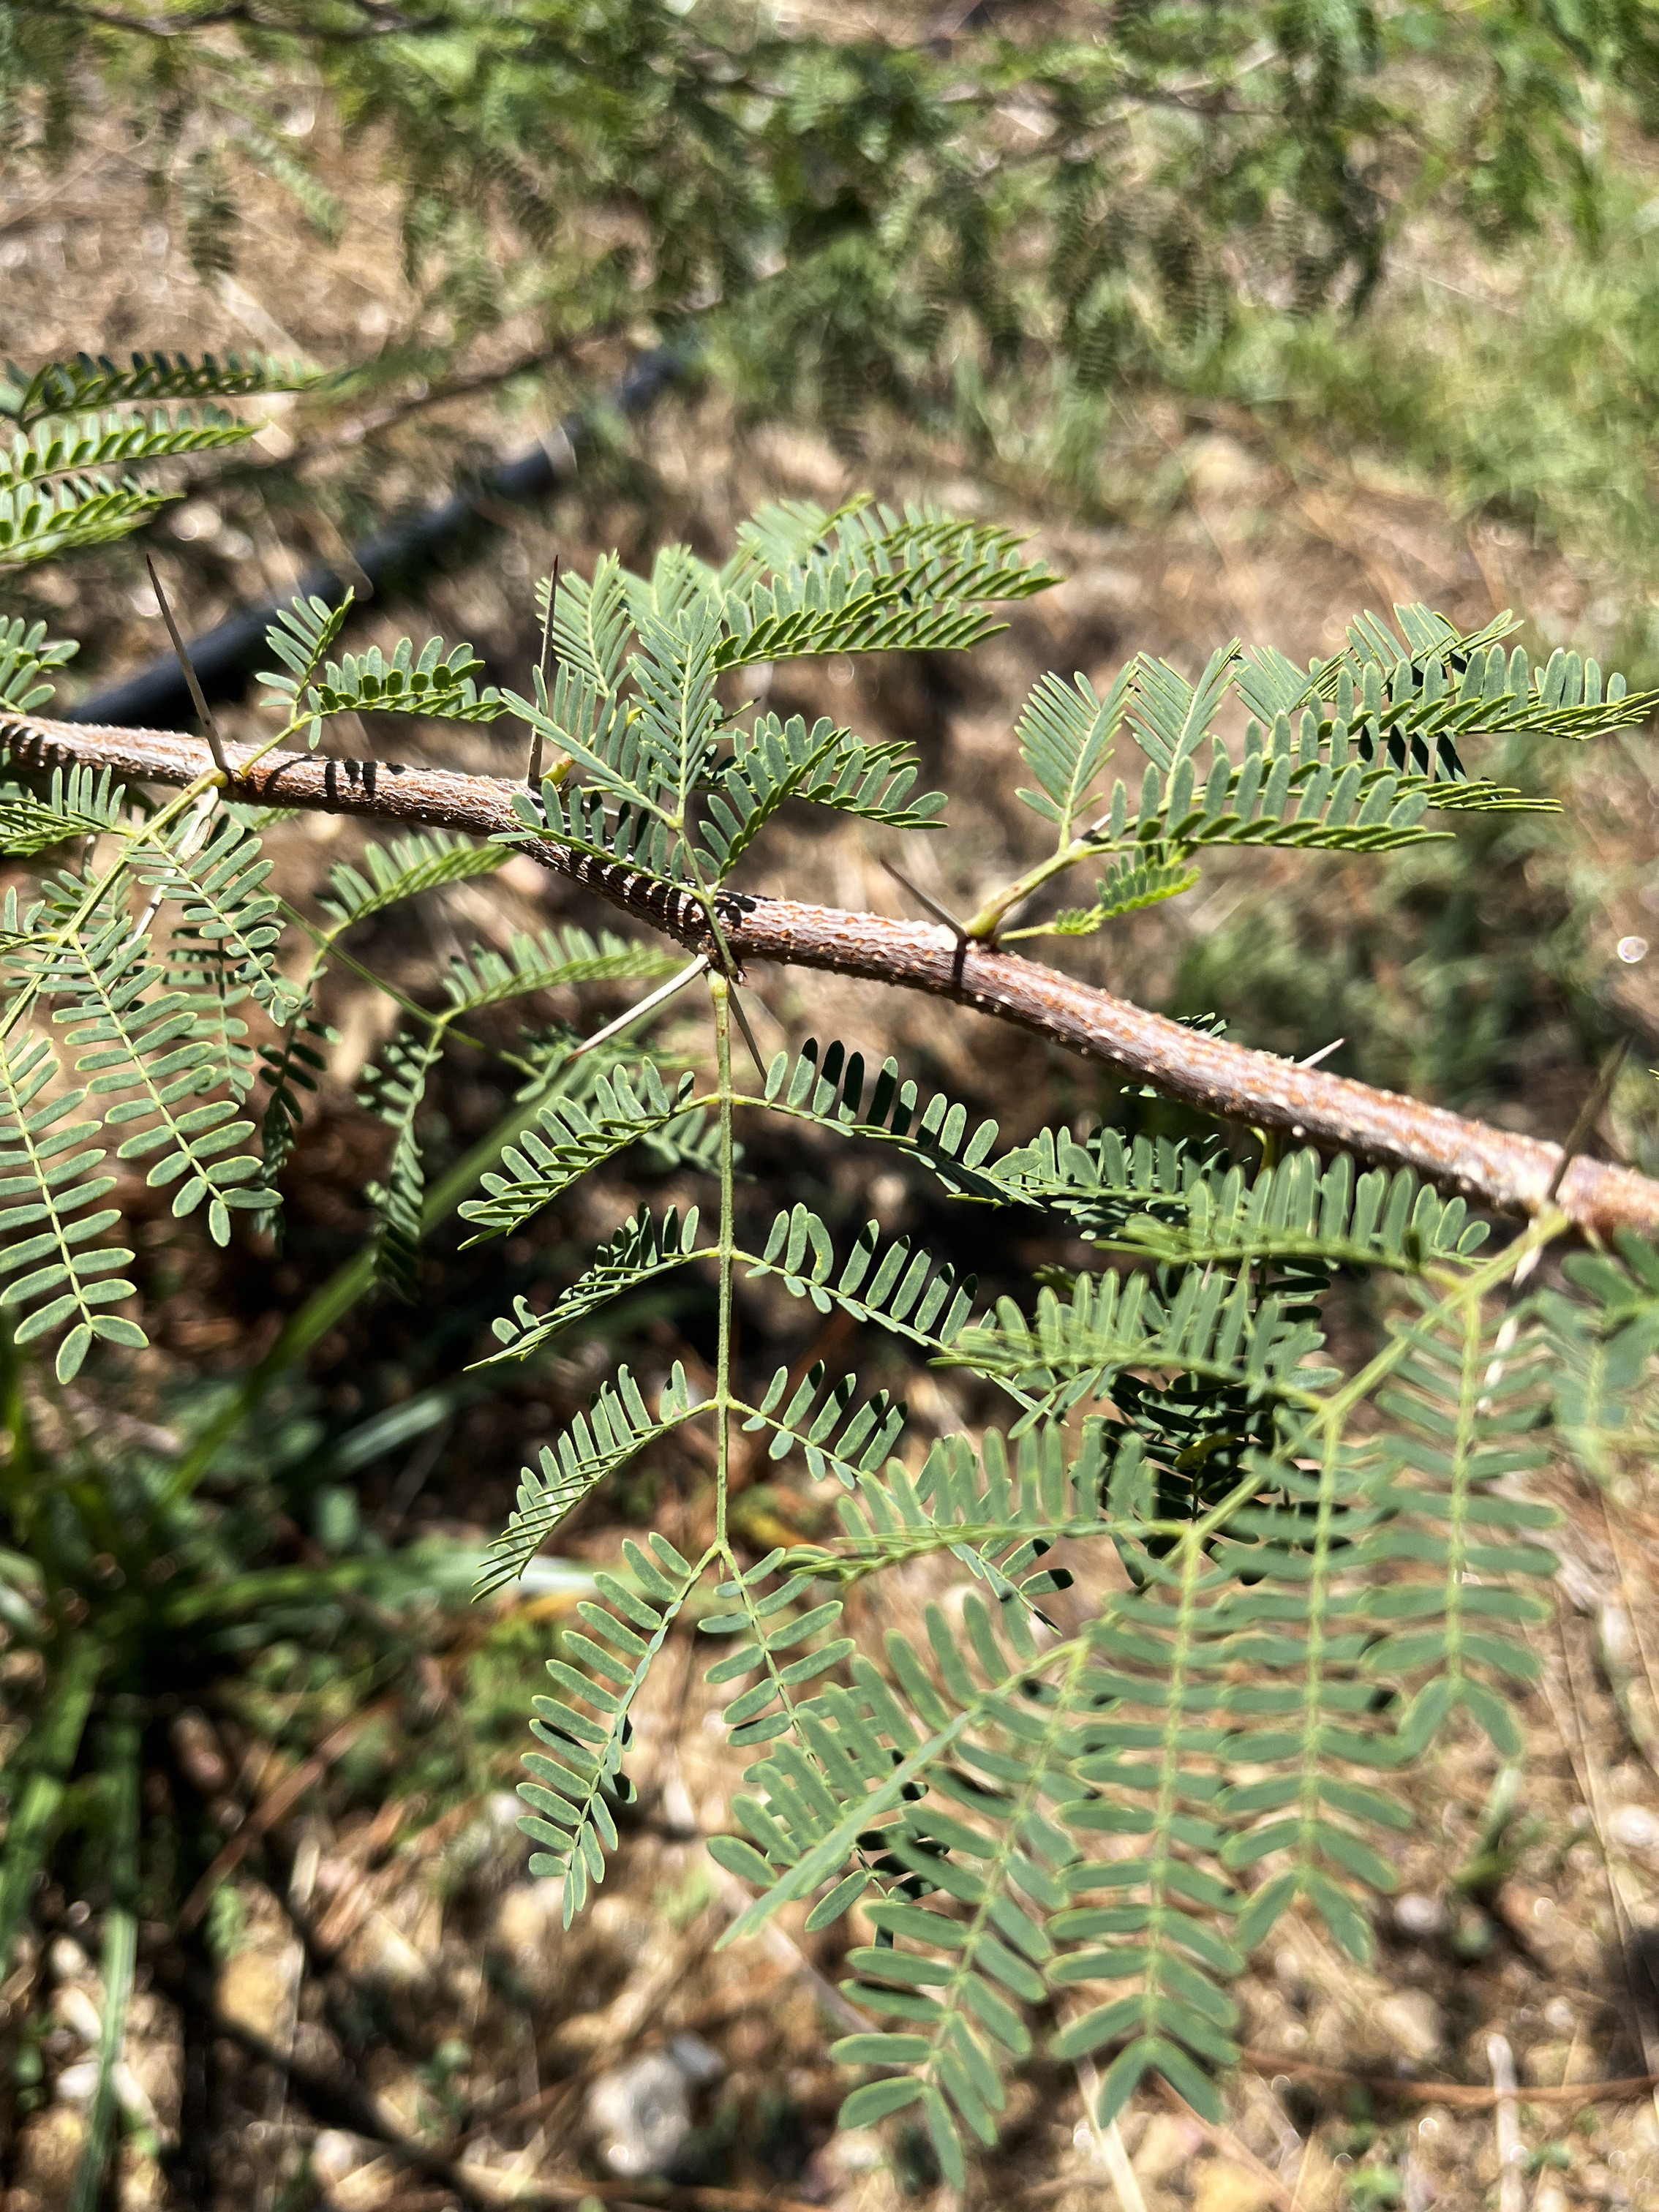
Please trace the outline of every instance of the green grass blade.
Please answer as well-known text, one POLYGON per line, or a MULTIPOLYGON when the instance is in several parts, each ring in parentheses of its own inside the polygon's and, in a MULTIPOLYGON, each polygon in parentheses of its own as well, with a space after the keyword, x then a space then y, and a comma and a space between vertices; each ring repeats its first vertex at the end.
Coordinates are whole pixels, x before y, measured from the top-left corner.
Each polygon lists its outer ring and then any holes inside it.
POLYGON ((110 1723, 106 1774, 113 1797, 110 1861, 111 1902, 105 1913, 101 1967, 105 1994, 98 2057, 98 2078, 84 2144, 68 2212, 97 2212, 117 2118, 116 2069, 121 2059, 134 1984, 137 1950, 141 1732, 137 1721, 125 1717, 110 1723))
POLYGON ((9 1969, 15 1939, 29 1905, 38 1875, 52 1840, 61 1805, 82 1741, 90 1707, 107 1656, 93 1640, 81 1639, 70 1644, 58 1670, 58 1679, 27 1744, 29 1771, 10 1821, 0 1861, 0 1976, 9 1969))

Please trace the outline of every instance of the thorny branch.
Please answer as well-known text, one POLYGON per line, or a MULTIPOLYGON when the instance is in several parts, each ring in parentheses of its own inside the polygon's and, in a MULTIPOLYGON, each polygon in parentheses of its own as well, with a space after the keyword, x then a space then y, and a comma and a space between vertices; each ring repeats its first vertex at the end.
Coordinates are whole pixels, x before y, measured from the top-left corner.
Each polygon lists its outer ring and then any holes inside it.
MULTIPOLYGON (((966 941, 941 927, 746 894, 721 896, 721 929, 737 961, 788 963, 881 981, 960 1003, 1132 1073, 1212 1115, 1352 1154, 1365 1162, 1408 1167, 1437 1186, 1498 1212, 1533 1218, 1553 1204, 1581 1231, 1606 1238, 1622 1228, 1659 1236, 1659 1182, 1622 1168, 1575 1156, 1561 1175, 1562 1148, 1195 1031, 1033 961, 966 941)), ((238 800, 438 828, 482 838, 508 832, 540 863, 698 952, 708 950, 708 917, 692 896, 620 864, 597 861, 527 834, 512 807, 523 786, 507 779, 382 763, 344 761, 229 746, 230 791, 238 800)), ((17 766, 34 771, 78 763, 138 782, 183 787, 214 769, 207 745, 175 733, 83 725, 9 713, 0 716, 0 739, 17 766)))

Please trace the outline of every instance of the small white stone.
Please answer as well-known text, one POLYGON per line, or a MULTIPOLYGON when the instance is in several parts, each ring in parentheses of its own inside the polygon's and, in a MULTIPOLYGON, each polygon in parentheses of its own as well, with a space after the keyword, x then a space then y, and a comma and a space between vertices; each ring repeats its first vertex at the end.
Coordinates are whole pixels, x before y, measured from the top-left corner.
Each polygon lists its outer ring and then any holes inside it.
POLYGON ((1444 1913, 1438 1899, 1424 1893, 1407 1892, 1399 1896, 1394 1908, 1394 1918, 1401 1931, 1415 1937, 1426 1937, 1440 1932, 1445 1924, 1444 1913))
POLYGON ((170 520, 170 526, 174 536, 185 542, 217 537, 222 526, 222 516, 210 501, 199 499, 189 501, 173 511, 170 520))
POLYGON ((1645 1807, 1632 1803, 1617 1805, 1608 1820, 1609 1832, 1613 1840, 1628 1849, 1645 1850, 1659 1846, 1659 1817, 1645 1807))
POLYGON ((360 2138, 340 2130, 330 2130, 319 2133, 311 2146, 310 2164, 313 2176, 327 2187, 340 2183, 364 2163, 365 2148, 360 2138))
POLYGON ((667 2052, 652 2052, 604 2075, 593 2084, 587 2102, 587 2117, 601 2155, 613 2173, 628 2179, 663 2173, 679 2154, 691 2133, 691 2122, 685 2075, 667 2052))
POLYGON ((64 2069, 56 2081, 56 2094, 59 2102, 70 2106, 87 2106, 92 2103, 96 2094, 100 2069, 97 2060, 88 2060, 77 2063, 64 2069))
POLYGON ((92 1972, 92 1962, 86 1950, 71 1937, 60 1935, 52 1940, 47 1953, 47 1966, 53 1979, 59 1982, 73 1981, 89 1977, 92 1972))
POLYGON ((672 1835, 686 1838, 696 1837, 699 1832, 696 1812, 682 1774, 677 1769, 669 1775, 663 1787, 661 1806, 663 1820, 672 1835))
POLYGON ((54 1992, 52 2008, 58 2020, 85 2044, 97 2045, 101 2034, 101 2022, 99 2011, 84 1987, 77 1984, 64 1984, 54 1992))
POLYGON ((123 2110, 132 2122, 140 2127, 154 2130, 157 2124, 157 2116, 154 2105, 127 2063, 124 2060, 117 2063, 112 2070, 112 2080, 117 2098, 123 2110))
POLYGON ((1649 941, 1637 934, 1620 938, 1615 948, 1618 958, 1626 964, 1637 964, 1645 957, 1649 950, 1649 941))
POLYGON ((1444 2021, 1439 2006, 1427 1990, 1412 1990, 1393 1993, 1376 2006, 1373 2016, 1378 2025, 1409 2062, 1421 2063, 1436 2055, 1443 2046, 1445 2038, 1444 2021))
POLYGON ((552 880, 551 875, 526 854, 520 853, 513 855, 497 872, 499 879, 519 895, 532 899, 539 899, 552 880))

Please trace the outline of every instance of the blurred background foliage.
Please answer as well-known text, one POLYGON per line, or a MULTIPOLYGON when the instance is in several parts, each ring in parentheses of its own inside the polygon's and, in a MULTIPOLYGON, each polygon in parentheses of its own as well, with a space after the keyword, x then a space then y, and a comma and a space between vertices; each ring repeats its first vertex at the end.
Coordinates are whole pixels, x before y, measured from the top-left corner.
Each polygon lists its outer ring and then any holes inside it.
POLYGON ((490 333, 520 332, 527 369, 570 380, 579 349, 601 339, 696 343, 741 410, 818 424, 853 446, 878 416, 1097 515, 1133 501, 1116 462, 1139 403, 1155 393, 1243 409, 1267 438, 1338 440, 1419 470, 1460 514, 1492 507, 1647 574, 1652 505, 1652 127, 1659 114, 1659 29, 1640 0, 1501 0, 1474 9, 1436 0, 1267 0, 1265 5, 981 3, 757 7, 731 0, 266 0, 246 8, 169 0, 143 9, 11 0, 0 14, 0 90, 15 173, 49 198, 107 126, 129 143, 132 183, 207 284, 234 278, 246 254, 249 193, 269 187, 313 283, 344 267, 370 200, 376 252, 395 252, 410 295, 394 328, 350 367, 358 390, 453 378, 490 333))
MULTIPOLYGON (((264 349, 324 373, 276 400, 252 447, 162 472, 178 496, 130 542, 0 579, 4 614, 43 619, 82 647, 71 701, 165 645, 142 563, 153 552, 187 635, 351 548, 590 410, 575 477, 541 510, 477 499, 463 531, 402 589, 520 687, 538 648, 532 580, 616 544, 635 562, 671 537, 720 556, 737 516, 775 495, 927 491, 1019 521, 1073 581, 957 666, 935 656, 779 671, 768 703, 905 738, 953 798, 952 837, 901 855, 933 896, 970 911, 986 881, 1030 863, 1007 805, 1007 726, 1032 678, 1050 665, 1102 682, 1139 647, 1197 669, 1228 635, 1328 652, 1364 603, 1423 598, 1471 629, 1514 605, 1529 643, 1659 673, 1659 20, 1642 1, 0 0, 7 346, 26 367, 82 349, 264 349), (678 387, 641 427, 603 396, 632 361, 671 348, 678 387)), ((573 1339, 508 1388, 461 1375, 507 1291, 555 1290, 638 1200, 647 1169, 581 1198, 485 1264, 440 1212, 411 1304, 368 1296, 362 1243, 387 1133, 356 1097, 382 1039, 374 995, 342 978, 280 1246, 240 1234, 222 1254, 157 1206, 138 1231, 155 1352, 64 1390, 11 1351, 0 1368, 0 1742, 16 1843, 23 1783, 41 1777, 40 1885, 0 1902, 25 1927, 0 2019, 8 2208, 332 2202, 398 2136, 403 2163, 341 2204, 398 2201, 410 2142, 508 2165, 635 2051, 671 1989, 729 2072, 678 2171, 691 2180, 865 2204, 823 2146, 836 2095, 812 1974, 794 1964, 781 1994, 707 1957, 722 1908, 690 1837, 722 1820, 721 1775, 693 1723, 665 1754, 586 1948, 550 1955, 501 1794, 515 1779, 525 1684, 572 1602, 554 1576, 485 1614, 461 1602, 519 1467, 584 1401, 611 1347, 573 1339), (94 1959, 125 1913, 137 1944, 125 2076, 64 2091, 112 1966, 94 1959)), ((1074 964, 1145 1000, 1342 1071, 1559 1139, 1618 1036, 1638 1046, 1591 1141, 1654 1171, 1659 767, 1649 734, 1591 757, 1517 749, 1491 771, 1559 799, 1559 817, 1475 821, 1381 867, 1285 856, 1135 919, 1074 964)), ((1172 1110, 1030 1043, 829 979, 763 978, 765 1016, 792 1042, 820 1028, 887 1046, 1015 1134, 1054 1116, 1182 1126, 1172 1110)), ((1601 1969, 1541 1967, 1507 1927, 1495 1881, 1450 1909, 1422 1955, 1327 1989, 1316 1960, 1261 1977, 1259 2040, 1340 2009, 1340 2063, 1394 2064, 1377 2010, 1407 1982, 1450 2018, 1510 2017, 1516 1958, 1542 2006, 1601 1969)), ((973 1233, 900 1176, 869 1183, 810 1147, 750 1166, 842 1229, 872 1212, 1012 1290, 1042 1252, 1018 1218, 973 1233)), ((374 972, 423 1004, 462 937, 595 915, 513 866, 386 918, 356 948, 374 972)), ((1569 1784, 1511 1827, 1500 1776, 1438 1771, 1422 1783, 1456 1846, 1547 1883, 1565 1928, 1595 1921, 1599 1863, 1577 1865, 1569 1784)), ((1292 2106, 1331 2185, 1326 2202, 1408 2202, 1405 2137, 1334 2098, 1292 2106)), ((458 1040, 420 1127, 434 1187, 513 1113, 513 1075, 458 1040)), ((570 1533, 568 1571, 694 1510, 708 1470, 664 1454, 570 1533)), ((787 846, 788 887, 849 905, 908 910, 873 847, 801 828, 787 846)), ((1070 2153, 1073 2083, 1032 2080, 990 2201, 1013 2202, 1070 2153)), ((611 1316, 635 1363, 696 1366, 709 1321, 703 1286, 611 1316)), ((301 906, 357 834, 337 823, 272 830, 276 888, 301 906)), ((756 1468, 739 1514, 757 1548, 812 1533, 808 1486, 756 1468)), ((1640 1744, 1640 1691, 1607 1662, 1608 1699, 1578 1716, 1610 1773, 1640 1744)), ((476 770, 515 768, 514 731, 447 732, 428 751, 476 770)), ((1625 2004, 1583 2015, 1605 2070, 1639 2071, 1625 2004)), ((869 2204, 931 2190, 926 2149, 901 2142, 869 2204)), ((1477 2171, 1480 2139, 1449 2118, 1437 2153, 1454 2192, 1477 2171)), ((947 1380, 912 1401, 937 1432, 984 1411, 947 1380)), ((757 1310, 744 1316, 757 1358, 825 1348, 757 1310)), ((548 1022, 590 1030, 619 1010, 612 993, 550 999, 548 1022)), ((404 616, 367 602, 357 629, 388 646, 404 616)), ((349 750, 423 742, 369 722, 349 750)))

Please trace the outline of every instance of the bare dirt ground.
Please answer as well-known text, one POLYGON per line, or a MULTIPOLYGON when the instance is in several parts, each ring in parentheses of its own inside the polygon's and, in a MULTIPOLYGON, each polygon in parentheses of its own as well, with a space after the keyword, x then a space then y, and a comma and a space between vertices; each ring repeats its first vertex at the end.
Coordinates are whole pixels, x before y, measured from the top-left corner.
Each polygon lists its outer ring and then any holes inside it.
MULTIPOLYGON (((618 2170, 609 2147, 668 2112, 675 2203, 701 2208, 949 2212, 924 2144, 901 2128, 834 2136, 842 1931, 714 1949, 739 1899, 698 1840, 725 1826, 736 1775, 690 1637, 671 1640, 641 1719, 640 1801, 598 1904, 568 1932, 514 1826, 517 1722, 568 1601, 553 1595, 434 1624, 420 1659, 370 1710, 316 1709, 309 1765, 248 1698, 178 1708, 159 1788, 216 1826, 233 1858, 199 1936, 148 1922, 126 2063, 121 2207, 413 2212, 502 2203, 671 2202, 618 2170), (471 1735, 471 1761, 422 1781, 430 1737, 471 1735)), ((1005 2136, 962 2205, 1230 2212, 1396 2205, 1540 2212, 1659 2202, 1659 2109, 1651 2093, 1596 2088, 1659 2069, 1659 1502, 1636 1467, 1607 1491, 1558 1470, 1564 1567, 1519 1770, 1455 1740, 1409 1782, 1419 1820, 1363 1970, 1292 1920, 1242 1986, 1249 2062, 1231 2083, 1224 2130, 1147 2094, 1110 2141, 1091 2129, 1079 2075, 1038 2060, 1012 2085, 1005 2136)), ((1235 632, 1303 656, 1332 647, 1357 606, 1424 597, 1469 628, 1514 604, 1543 639, 1601 642, 1617 625, 1605 582, 1492 522, 1455 523, 1425 489, 1336 454, 1276 454, 1249 423, 1149 405, 1125 428, 1123 517, 1091 528, 1033 514, 1037 548, 1069 577, 965 665, 896 659, 777 672, 772 699, 910 738, 955 805, 949 842, 793 830, 757 881, 848 906, 904 910, 883 852, 952 906, 1035 849, 1012 805, 1009 727, 1025 685, 1050 665, 1104 679, 1137 649, 1192 667, 1235 632)), ((285 216, 254 198, 234 290, 197 283, 112 139, 51 190, 20 186, 0 228, 15 353, 227 345, 281 336, 332 362, 420 317, 371 204, 324 283, 300 279, 285 216)), ((1177 999, 1205 949, 1280 918, 1292 949, 1347 933, 1361 943, 1346 1066, 1559 1137, 1589 1086, 1580 999, 1546 972, 1478 1067, 1434 1038, 1468 1029, 1468 1006, 1426 1011, 1422 975, 1445 882, 1430 872, 1389 904, 1359 867, 1279 857, 1217 870, 1194 895, 1079 952, 1085 973, 1159 1005, 1177 999)), ((625 453, 541 514, 510 518, 481 560, 434 580, 421 615, 377 611, 363 637, 430 624, 480 643, 499 679, 520 680, 533 646, 531 580, 616 543, 635 559, 677 534, 716 553, 757 498, 929 489, 959 507, 1019 512, 1018 488, 988 486, 950 456, 873 446, 857 467, 799 433, 738 425, 713 398, 666 404, 625 453)), ((381 1136, 351 1100, 384 1028, 377 1002, 347 988, 328 1010, 339 1036, 295 1176, 288 1246, 210 1259, 157 1218, 144 1262, 170 1279, 136 1419, 165 1420, 170 1389, 244 1363, 357 1234, 381 1136)), ((1516 849, 1468 938, 1475 996, 1491 995, 1516 932, 1565 942, 1581 979, 1651 916, 1655 753, 1646 739, 1569 780, 1574 840, 1516 849)), ((878 1047, 1018 1132, 1110 1103, 1101 1076, 980 1021, 850 984, 786 974, 757 979, 766 1037, 839 1034, 878 1047)), ((14 2018, 43 2008, 40 2087, 0 2154, 4 2212, 57 2212, 83 2134, 87 2027, 100 2002, 88 1908, 66 1878, 42 1895, 35 1942, 3 1994, 14 2018)), ((401 1532, 486 1536, 507 1505, 520 1460, 592 1387, 590 1346, 459 1414, 412 1489, 407 1455, 362 1470, 364 1516, 401 1532)), ((205 485, 155 538, 190 629, 291 578, 331 529, 301 476, 205 485)), ((319 481, 358 470, 407 499, 460 455, 520 446, 557 407, 543 392, 515 422, 473 401, 441 411, 447 446, 417 413, 346 446, 301 402, 269 443, 316 441, 319 481)), ((552 917, 602 921, 565 890, 514 867, 499 899, 464 885, 375 936, 361 956, 404 989, 426 988, 454 945, 552 917)), ((430 1319, 371 1312, 324 1341, 311 1376, 323 1417, 340 1419, 443 1373, 430 1319)), ((39 586, 107 673, 149 656, 161 631, 137 561, 122 556, 39 586)), ((693 1513, 707 1468, 668 1456, 645 1488, 588 1509, 563 1547, 575 1559, 607 1559, 627 1529, 693 1513)), ((962 1232, 917 1194, 810 1154, 796 1171, 941 1241, 962 1232)), ((1285 1052, 1318 1047, 1307 1001, 1239 987, 1235 1033, 1285 1052)), ((272 832, 282 887, 303 896, 358 833, 316 820, 272 832)), ((579 1192, 537 1248, 570 1255, 636 1201, 619 1182, 579 1192)), ((756 1545, 810 1526, 820 1501, 788 1475, 746 1498, 756 1545)), ((458 1141, 500 1110, 488 1076, 456 1064, 442 1102, 458 1141)), ((976 1408, 944 1379, 911 1388, 921 1435, 972 1425, 976 1408)), ((500 732, 422 734, 456 766, 500 768, 518 740, 500 732)), ((477 1318, 448 1370, 475 1352, 490 1291, 461 1271, 434 1295, 477 1318)), ((1632 1090, 1597 1133, 1610 1150, 1641 1149, 1645 1108, 1632 1090)), ((1623 1013, 1644 1034, 1659 1015, 1639 962, 1620 981, 1623 1013)), ((757 1357, 799 1356, 789 1321, 756 1311, 757 1357)), ((673 1317, 650 1323, 657 1358, 687 1351, 673 1317)), ((1010 1245, 982 1266, 1009 1276, 1043 1255, 1010 1245)), ((901 1609, 945 1587, 917 1573, 890 1593, 901 1609)), ((530 333, 504 329, 479 354, 511 360, 530 333)), ((602 374, 616 346, 588 348, 576 367, 602 374)))

